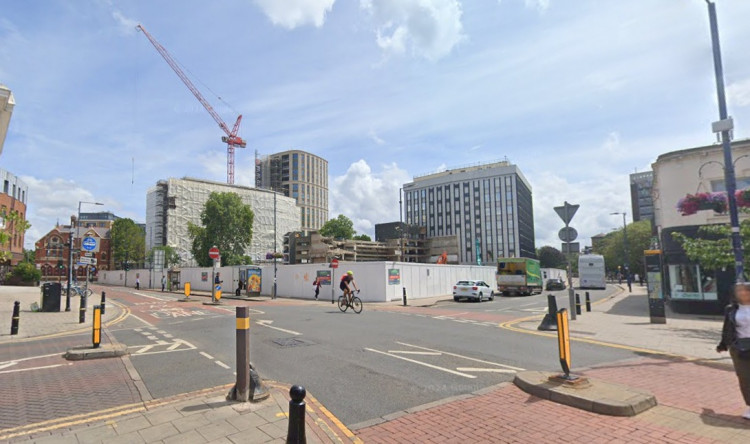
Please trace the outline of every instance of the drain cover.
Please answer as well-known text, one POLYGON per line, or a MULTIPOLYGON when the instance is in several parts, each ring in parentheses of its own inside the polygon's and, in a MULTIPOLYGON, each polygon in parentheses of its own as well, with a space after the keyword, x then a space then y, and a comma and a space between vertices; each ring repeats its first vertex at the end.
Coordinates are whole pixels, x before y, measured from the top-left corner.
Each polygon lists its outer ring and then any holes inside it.
POLYGON ((282 348, 288 348, 295 347, 312 345, 312 343, 300 339, 294 338, 281 338, 271 341, 275 344, 282 348))

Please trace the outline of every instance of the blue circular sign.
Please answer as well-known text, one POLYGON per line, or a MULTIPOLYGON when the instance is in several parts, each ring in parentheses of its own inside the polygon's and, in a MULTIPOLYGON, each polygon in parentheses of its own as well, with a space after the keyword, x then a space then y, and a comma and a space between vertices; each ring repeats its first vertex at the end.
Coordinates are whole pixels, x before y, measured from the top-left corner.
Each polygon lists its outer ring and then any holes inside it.
POLYGON ((97 247, 97 241, 95 238, 91 237, 87 237, 85 238, 84 238, 81 245, 82 245, 82 249, 88 251, 94 251, 97 247))

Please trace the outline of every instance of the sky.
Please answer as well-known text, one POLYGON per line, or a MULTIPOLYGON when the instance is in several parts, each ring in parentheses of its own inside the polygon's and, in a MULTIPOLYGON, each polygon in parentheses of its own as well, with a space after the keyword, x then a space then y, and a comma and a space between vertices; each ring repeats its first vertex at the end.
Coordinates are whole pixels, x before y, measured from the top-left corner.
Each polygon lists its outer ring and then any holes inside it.
MULTIPOLYGON (((176 59, 230 127, 242 113, 241 134, 248 146, 236 152, 236 183, 254 185, 254 155, 293 149, 307 150, 329 160, 330 214, 342 213, 353 219, 358 232, 372 234, 376 223, 398 220, 398 189, 413 177, 455 166, 506 159, 519 166, 533 187, 537 247, 561 244, 556 235, 563 224, 552 209, 565 201, 582 205, 570 225, 578 230, 581 244, 590 245, 590 236, 621 226, 622 218, 609 213, 626 211, 631 218, 628 173, 647 170, 659 154, 716 142, 709 125, 718 118, 707 10, 704 0, 283 0, 130 0, 0 0, 0 82, 12 89, 16 103, 0 164, 29 184, 27 249, 58 222, 66 224, 81 200, 104 202, 104 207, 83 206, 83 210, 105 210, 145 222, 146 191, 162 178, 187 176, 226 181, 226 145, 220 142, 221 130, 135 26, 140 22, 176 59)), ((735 121, 735 139, 747 138, 750 127, 750 62, 745 47, 750 38, 750 1, 717 0, 729 110, 735 121)))

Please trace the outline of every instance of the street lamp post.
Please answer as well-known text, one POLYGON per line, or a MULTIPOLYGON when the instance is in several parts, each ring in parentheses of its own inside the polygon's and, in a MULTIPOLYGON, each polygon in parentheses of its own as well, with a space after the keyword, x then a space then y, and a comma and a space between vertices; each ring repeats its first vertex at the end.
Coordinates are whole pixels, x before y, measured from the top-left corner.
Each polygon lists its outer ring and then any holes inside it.
POLYGON ((274 227, 274 252, 273 256, 274 268, 274 272, 273 293, 272 298, 275 299, 277 295, 277 241, 277 193, 274 189, 274 209, 273 213, 274 227))
POLYGON ((720 120, 712 124, 712 131, 721 135, 724 159, 725 186, 727 194, 731 228, 731 239, 735 262, 736 283, 744 283, 744 258, 741 243, 738 212, 735 194, 736 188, 736 181, 734 165, 732 160, 730 132, 733 128, 733 121, 728 115, 724 84, 719 35, 715 3, 706 0, 709 16, 717 94, 720 120))
MULTIPOLYGON (((78 211, 75 226, 76 236, 73 235, 73 223, 71 223, 71 230, 69 236, 69 245, 68 268, 68 281, 66 291, 66 307, 65 311, 70 311, 71 283, 73 276, 73 246, 74 239, 79 237, 80 217, 82 204, 103 205, 103 203, 86 201, 78 201, 78 211)), ((88 282, 88 274, 87 272, 86 281, 86 286, 88 282)), ((85 294, 81 297, 85 297, 85 294)))
POLYGON ((399 214, 400 212, 399 237, 400 242, 399 244, 400 258, 400 262, 404 262, 404 235, 403 230, 404 232, 403 216, 402 187, 399 190, 399 214))
POLYGON ((628 246, 627 237, 626 212, 615 212, 609 214, 614 215, 622 215, 623 221, 623 248, 624 256, 623 260, 624 270, 626 274, 626 282, 628 283, 629 291, 632 291, 631 286, 630 273, 628 259, 628 246))

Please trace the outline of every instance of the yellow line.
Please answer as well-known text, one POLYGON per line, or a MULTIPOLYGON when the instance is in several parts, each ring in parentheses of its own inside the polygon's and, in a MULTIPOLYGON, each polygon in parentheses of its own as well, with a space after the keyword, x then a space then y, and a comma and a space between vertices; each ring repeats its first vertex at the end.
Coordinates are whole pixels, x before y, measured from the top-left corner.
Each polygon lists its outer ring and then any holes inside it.
MULTIPOLYGON (((37 423, 14 427, 0 430, 3 433, 11 433, 21 431, 25 429, 33 429, 22 433, 34 433, 38 431, 36 428, 54 424, 52 427, 57 428, 61 426, 60 424, 55 424, 64 421, 68 421, 73 422, 80 419, 89 420, 91 416, 111 413, 112 412, 117 412, 124 409, 138 408, 142 408, 144 407, 142 403, 134 403, 88 413, 73 415, 68 417, 60 418, 44 421, 37 423)), ((8 439, 8 435, 2 435, 0 439, 8 439)), ((45 431, 52 429, 44 429, 45 431)))
POLYGON ((340 431, 353 442, 358 444, 362 444, 364 442, 360 439, 334 415, 325 407, 312 395, 308 394, 311 403, 315 405, 331 422, 333 422, 340 431))

